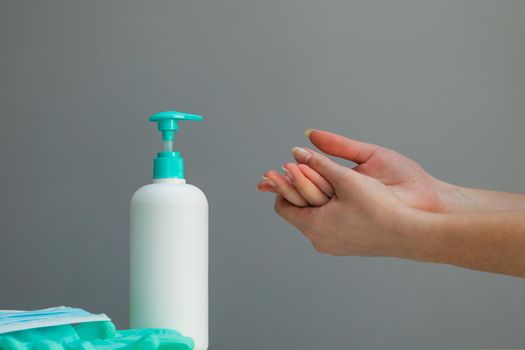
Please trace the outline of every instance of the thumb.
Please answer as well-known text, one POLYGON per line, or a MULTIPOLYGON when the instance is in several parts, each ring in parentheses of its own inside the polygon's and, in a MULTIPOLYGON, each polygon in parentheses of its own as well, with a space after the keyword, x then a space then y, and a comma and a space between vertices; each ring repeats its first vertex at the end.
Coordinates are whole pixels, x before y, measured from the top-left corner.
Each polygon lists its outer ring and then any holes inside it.
POLYGON ((292 150, 293 155, 297 162, 307 165, 322 176, 331 183, 334 188, 336 188, 340 185, 347 174, 347 169, 331 160, 327 157, 311 150, 299 147, 294 147, 292 150))
POLYGON ((359 164, 367 162, 374 154, 381 147, 376 145, 367 143, 344 137, 344 136, 321 130, 307 129, 305 135, 317 148, 326 153, 333 156, 343 158, 359 164))

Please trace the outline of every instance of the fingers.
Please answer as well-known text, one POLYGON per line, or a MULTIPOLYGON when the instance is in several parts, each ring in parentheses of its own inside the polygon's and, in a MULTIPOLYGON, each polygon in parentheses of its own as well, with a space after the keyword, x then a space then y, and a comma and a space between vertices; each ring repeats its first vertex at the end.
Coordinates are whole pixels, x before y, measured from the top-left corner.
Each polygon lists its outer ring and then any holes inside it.
POLYGON ((309 213, 308 210, 314 208, 302 208, 298 207, 291 203, 284 197, 280 194, 276 194, 275 203, 274 208, 277 214, 290 224, 294 226, 300 230, 305 225, 306 217, 309 213))
POLYGON ((259 182, 256 187, 258 191, 263 192, 271 192, 275 193, 276 191, 274 187, 275 186, 273 186, 265 180, 263 180, 259 182))
POLYGON ((324 178, 312 169, 306 164, 298 164, 298 167, 305 176, 325 194, 329 197, 333 196, 335 192, 331 184, 324 178))
MULTIPOLYGON (((293 185, 310 206, 321 206, 327 202, 331 199, 323 192, 311 181, 306 177, 296 164, 292 163, 288 163, 283 165, 283 169, 289 176, 293 185)), ((312 170, 313 174, 315 172, 312 170)))
POLYGON ((280 194, 287 200, 292 204, 298 207, 304 207, 308 206, 308 202, 304 199, 298 191, 292 184, 289 179, 281 175, 275 170, 270 170, 264 174, 263 179, 265 179, 268 184, 274 188, 276 192, 280 194))
POLYGON ((346 159, 358 163, 358 164, 366 162, 380 146, 350 139, 340 135, 321 130, 306 129, 305 136, 320 150, 330 155, 346 159))
POLYGON ((327 157, 311 150, 304 148, 294 147, 292 151, 293 155, 298 163, 306 164, 313 170, 318 173, 330 183, 335 190, 337 190, 338 185, 342 183, 347 174, 347 169, 334 162, 327 157))
MULTIPOLYGON (((282 166, 285 173, 284 177, 281 176, 289 185, 294 187, 301 196, 307 202, 309 206, 320 206, 326 203, 334 193, 332 186, 320 175, 305 164, 299 164, 289 163, 282 166)), ((257 190, 263 192, 279 193, 275 186, 275 182, 267 177, 268 180, 260 181, 257 185, 257 190)), ((279 188, 283 188, 288 189, 288 186, 283 186, 279 188)), ((270 177, 276 176, 272 173, 270 173, 270 177)))

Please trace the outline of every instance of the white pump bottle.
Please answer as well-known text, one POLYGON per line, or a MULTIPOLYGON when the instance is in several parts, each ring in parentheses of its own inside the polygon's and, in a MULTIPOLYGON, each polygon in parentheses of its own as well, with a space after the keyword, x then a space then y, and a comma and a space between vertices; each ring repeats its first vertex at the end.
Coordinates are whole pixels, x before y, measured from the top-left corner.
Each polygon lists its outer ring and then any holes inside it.
POLYGON ((170 111, 158 113, 150 117, 150 121, 158 122, 158 129, 163 133, 164 151, 158 153, 154 163, 154 183, 142 187, 134 193, 130 205, 130 328, 167 328, 174 329, 195 340, 195 350, 206 350, 208 346, 208 202, 203 192, 197 187, 187 184, 184 178, 184 162, 179 153, 173 151, 173 135, 178 129, 178 121, 183 120, 200 121, 202 117, 180 112, 170 111))

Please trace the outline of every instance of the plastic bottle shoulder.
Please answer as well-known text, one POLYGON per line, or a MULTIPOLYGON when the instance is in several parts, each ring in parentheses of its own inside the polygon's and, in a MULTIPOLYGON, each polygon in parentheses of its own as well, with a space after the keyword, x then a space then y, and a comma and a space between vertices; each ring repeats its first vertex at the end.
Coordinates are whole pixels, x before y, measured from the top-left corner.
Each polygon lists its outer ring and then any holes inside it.
POLYGON ((194 201, 205 202, 207 205, 207 199, 204 193, 197 187, 191 184, 179 183, 166 183, 162 182, 160 183, 154 183, 142 186, 133 195, 131 199, 131 204, 154 202, 177 202, 194 201))

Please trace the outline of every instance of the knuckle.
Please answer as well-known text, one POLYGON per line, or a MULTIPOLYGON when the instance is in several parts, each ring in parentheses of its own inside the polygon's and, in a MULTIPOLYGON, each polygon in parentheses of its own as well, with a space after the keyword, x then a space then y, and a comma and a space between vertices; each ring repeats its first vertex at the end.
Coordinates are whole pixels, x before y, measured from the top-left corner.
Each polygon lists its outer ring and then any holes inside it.
POLYGON ((316 155, 311 158, 309 166, 310 165, 312 168, 317 169, 321 169, 325 167, 326 166, 325 161, 322 157, 316 155))

